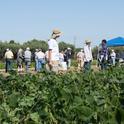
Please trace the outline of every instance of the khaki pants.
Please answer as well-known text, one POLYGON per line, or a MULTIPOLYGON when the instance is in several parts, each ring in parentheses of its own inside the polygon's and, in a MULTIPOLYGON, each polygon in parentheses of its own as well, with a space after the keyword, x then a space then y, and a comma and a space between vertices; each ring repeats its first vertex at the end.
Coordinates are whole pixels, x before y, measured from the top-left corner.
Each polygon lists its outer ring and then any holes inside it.
POLYGON ((82 60, 78 60, 78 67, 79 69, 83 68, 84 64, 84 61, 82 60))
POLYGON ((59 69, 59 61, 53 61, 52 60, 51 65, 46 64, 48 65, 46 65, 47 70, 52 71, 58 73, 59 69))

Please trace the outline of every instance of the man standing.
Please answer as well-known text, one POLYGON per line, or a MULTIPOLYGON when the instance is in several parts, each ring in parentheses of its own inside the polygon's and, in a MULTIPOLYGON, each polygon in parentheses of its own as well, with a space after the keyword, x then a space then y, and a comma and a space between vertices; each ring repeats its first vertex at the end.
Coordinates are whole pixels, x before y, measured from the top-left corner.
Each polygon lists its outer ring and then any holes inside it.
POLYGON ((100 60, 101 70, 103 70, 107 69, 108 53, 108 49, 106 43, 108 42, 104 39, 103 39, 101 44, 100 53, 100 60))
POLYGON ((69 69, 71 65, 71 48, 68 47, 65 53, 66 62, 67 64, 67 68, 69 69))
POLYGON ((90 70, 91 68, 91 63, 93 59, 92 54, 91 45, 91 41, 87 40, 85 42, 86 45, 84 47, 84 70, 85 72, 90 70))
POLYGON ((29 70, 31 62, 31 52, 29 47, 27 47, 25 53, 24 51, 25 64, 26 68, 26 72, 29 72, 29 70))
POLYGON ((37 52, 36 57, 38 60, 38 65, 37 72, 40 72, 44 63, 45 63, 45 55, 42 51, 42 49, 39 49, 39 52, 37 52))
POLYGON ((5 55, 6 65, 5 71, 7 72, 11 70, 12 70, 12 63, 14 55, 13 54, 11 50, 7 48, 6 51, 5 55))
POLYGON ((59 63, 59 49, 57 39, 58 38, 60 37, 61 33, 59 30, 55 29, 56 30, 53 30, 51 39, 48 41, 48 48, 49 46, 48 55, 48 63, 51 71, 56 72, 57 73, 59 69, 59 65, 58 67, 59 63))

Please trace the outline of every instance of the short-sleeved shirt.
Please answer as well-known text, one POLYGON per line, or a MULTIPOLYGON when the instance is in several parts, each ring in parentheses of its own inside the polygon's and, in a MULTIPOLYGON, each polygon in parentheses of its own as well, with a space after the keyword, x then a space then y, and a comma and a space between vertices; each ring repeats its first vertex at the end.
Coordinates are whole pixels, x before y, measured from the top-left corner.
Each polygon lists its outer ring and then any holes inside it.
POLYGON ((57 41, 54 39, 50 39, 48 42, 49 50, 52 50, 51 56, 51 60, 54 61, 59 60, 59 49, 57 41))

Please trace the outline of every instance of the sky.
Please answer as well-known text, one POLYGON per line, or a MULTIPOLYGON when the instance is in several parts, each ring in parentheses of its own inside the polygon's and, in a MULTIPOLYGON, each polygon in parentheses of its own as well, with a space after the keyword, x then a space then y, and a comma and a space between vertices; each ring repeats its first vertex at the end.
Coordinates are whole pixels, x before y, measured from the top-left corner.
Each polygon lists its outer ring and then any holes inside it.
POLYGON ((101 41, 103 39, 111 39, 119 36, 124 37, 124 0, 0 0, 0 40, 5 41, 14 40, 17 42, 22 43, 35 38, 35 39, 42 40, 46 40, 50 38, 52 30, 57 28, 58 29, 62 31, 62 36, 58 40, 73 44, 77 47, 81 47, 83 46, 86 39, 91 40, 92 42, 92 46, 98 45, 101 41))

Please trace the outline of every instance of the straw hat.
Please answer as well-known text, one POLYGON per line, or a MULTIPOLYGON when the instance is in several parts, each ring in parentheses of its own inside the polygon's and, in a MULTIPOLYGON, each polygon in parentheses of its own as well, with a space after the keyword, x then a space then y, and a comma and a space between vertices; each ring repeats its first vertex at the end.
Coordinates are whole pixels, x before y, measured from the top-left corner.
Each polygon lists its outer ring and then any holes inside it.
POLYGON ((54 29, 53 32, 53 34, 61 34, 61 31, 57 29, 54 29))
POLYGON ((61 35, 61 31, 57 29, 54 29, 52 32, 52 38, 55 38, 61 35))

